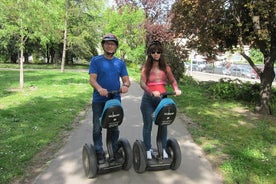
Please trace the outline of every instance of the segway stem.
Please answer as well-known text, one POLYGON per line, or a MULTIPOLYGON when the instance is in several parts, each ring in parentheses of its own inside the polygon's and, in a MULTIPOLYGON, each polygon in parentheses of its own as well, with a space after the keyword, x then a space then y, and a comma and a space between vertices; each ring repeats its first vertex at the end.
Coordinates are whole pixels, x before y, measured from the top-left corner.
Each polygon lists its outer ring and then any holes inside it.
POLYGON ((164 127, 165 126, 158 126, 158 130, 156 138, 157 147, 158 155, 161 157, 159 158, 163 158, 163 151, 162 142, 162 138, 164 127))
MULTIPOLYGON (((112 130, 111 132, 110 127, 107 127, 106 140, 106 145, 109 156, 109 159, 110 161, 114 161, 115 160, 114 155, 114 151, 112 145, 112 130)), ((118 90, 113 90, 115 91, 108 91, 108 99, 112 99, 116 96, 115 95, 120 93, 122 91, 118 90)))
POLYGON ((106 137, 106 144, 109 156, 109 160, 112 161, 110 160, 114 160, 114 153, 112 145, 112 136, 111 136, 112 134, 110 129, 108 127, 106 137))
MULTIPOLYGON (((158 125, 158 130, 156 138, 156 141, 158 154, 160 157, 161 160, 163 157, 163 152, 162 139, 164 128, 165 128, 164 125, 158 125)), ((161 93, 160 96, 162 99, 167 98, 168 95, 175 95, 175 92, 163 92, 165 93, 161 93)))

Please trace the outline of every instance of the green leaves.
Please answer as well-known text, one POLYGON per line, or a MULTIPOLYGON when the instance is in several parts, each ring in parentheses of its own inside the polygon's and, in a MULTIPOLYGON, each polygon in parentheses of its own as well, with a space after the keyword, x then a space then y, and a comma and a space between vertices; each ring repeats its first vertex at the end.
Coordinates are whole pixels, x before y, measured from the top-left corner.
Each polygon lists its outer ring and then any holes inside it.
POLYGON ((143 26, 145 19, 144 11, 138 8, 136 9, 130 6, 125 5, 116 10, 111 9, 107 9, 104 16, 106 21, 105 26, 104 32, 111 32, 117 36, 119 40, 119 47, 116 54, 120 57, 137 63, 144 61, 144 49, 145 31, 143 26))

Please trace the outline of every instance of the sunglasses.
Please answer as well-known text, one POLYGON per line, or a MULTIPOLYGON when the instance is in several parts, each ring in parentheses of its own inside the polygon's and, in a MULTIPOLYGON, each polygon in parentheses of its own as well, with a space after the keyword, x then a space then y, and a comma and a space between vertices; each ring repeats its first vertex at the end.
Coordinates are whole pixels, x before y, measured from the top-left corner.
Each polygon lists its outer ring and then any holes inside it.
POLYGON ((159 51, 154 51, 156 52, 151 52, 151 54, 156 54, 154 53, 161 54, 161 52, 159 51))

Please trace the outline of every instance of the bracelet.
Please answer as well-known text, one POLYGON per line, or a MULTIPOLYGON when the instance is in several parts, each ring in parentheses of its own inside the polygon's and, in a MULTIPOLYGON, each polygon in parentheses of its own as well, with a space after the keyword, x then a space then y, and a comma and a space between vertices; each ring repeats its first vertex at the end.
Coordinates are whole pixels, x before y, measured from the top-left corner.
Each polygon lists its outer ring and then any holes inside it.
POLYGON ((125 84, 122 85, 129 88, 129 85, 125 84))

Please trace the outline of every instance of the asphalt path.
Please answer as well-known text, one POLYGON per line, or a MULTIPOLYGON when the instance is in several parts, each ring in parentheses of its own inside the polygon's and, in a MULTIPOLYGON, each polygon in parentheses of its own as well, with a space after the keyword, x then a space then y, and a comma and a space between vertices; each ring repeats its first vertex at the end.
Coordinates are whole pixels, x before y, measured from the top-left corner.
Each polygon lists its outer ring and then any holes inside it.
MULTIPOLYGON (((60 149, 53 160, 49 162, 48 167, 37 176, 33 183, 34 184, 118 184, 139 184, 143 183, 152 184, 220 184, 222 183, 218 174, 213 169, 211 165, 205 157, 200 147, 196 145, 186 128, 185 122, 183 118, 184 114, 179 114, 173 124, 169 126, 168 137, 174 137, 179 143, 182 155, 182 161, 180 166, 177 170, 147 171, 141 174, 136 173, 133 167, 128 171, 121 170, 119 171, 97 175, 97 178, 89 179, 85 176, 82 164, 82 148, 85 143, 92 143, 92 114, 91 107, 89 107, 86 116, 72 132, 63 148, 60 149)), ((133 82, 128 93, 122 96, 122 105, 124 109, 124 120, 120 128, 120 136, 128 139, 131 145, 138 139, 142 139, 142 118, 139 107, 141 101, 142 91, 140 87, 137 83, 133 82)), ((155 138, 157 130, 155 125, 152 132, 152 142, 155 147, 155 138)), ((104 135, 105 138, 105 131, 103 131, 104 135)))

